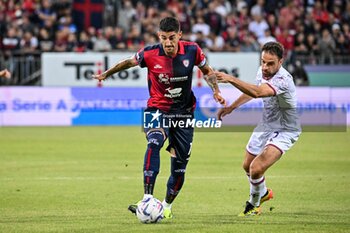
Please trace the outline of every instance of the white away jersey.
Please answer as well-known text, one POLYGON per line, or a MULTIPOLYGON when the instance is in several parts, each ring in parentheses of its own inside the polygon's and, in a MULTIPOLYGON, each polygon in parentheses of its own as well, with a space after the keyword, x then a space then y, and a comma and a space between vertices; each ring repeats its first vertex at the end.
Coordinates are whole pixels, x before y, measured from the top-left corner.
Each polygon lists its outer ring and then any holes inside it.
POLYGON ((263 78, 261 66, 258 70, 257 75, 257 85, 262 85, 260 84, 267 83, 274 91, 276 96, 266 97, 262 98, 264 103, 263 118, 260 124, 265 130, 275 130, 292 131, 296 131, 300 132, 301 128, 299 118, 297 111, 297 104, 296 89, 291 74, 285 69, 281 66, 277 73, 271 78, 267 80, 263 78))

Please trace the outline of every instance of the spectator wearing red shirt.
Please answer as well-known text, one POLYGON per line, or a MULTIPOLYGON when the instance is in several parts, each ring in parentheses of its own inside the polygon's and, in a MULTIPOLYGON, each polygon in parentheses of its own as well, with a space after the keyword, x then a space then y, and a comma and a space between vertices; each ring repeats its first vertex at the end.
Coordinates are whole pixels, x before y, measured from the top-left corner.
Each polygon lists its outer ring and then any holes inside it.
POLYGON ((320 1, 316 1, 312 12, 313 19, 321 23, 321 25, 325 25, 329 23, 329 14, 324 8, 321 2, 320 1))

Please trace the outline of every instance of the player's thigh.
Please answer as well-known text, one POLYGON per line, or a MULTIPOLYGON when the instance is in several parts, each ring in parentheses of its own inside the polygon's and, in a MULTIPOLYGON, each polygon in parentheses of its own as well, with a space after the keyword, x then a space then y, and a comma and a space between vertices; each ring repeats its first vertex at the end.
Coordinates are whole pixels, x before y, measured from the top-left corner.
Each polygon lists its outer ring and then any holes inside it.
POLYGON ((185 162, 189 160, 191 154, 193 137, 194 129, 191 127, 187 128, 172 128, 169 133, 169 145, 166 149, 170 152, 174 151, 175 153, 175 157, 180 160, 185 162))
POLYGON ((275 131, 270 137, 265 146, 272 146, 279 150, 282 154, 283 154, 291 148, 299 138, 300 134, 300 132, 297 132, 275 131))

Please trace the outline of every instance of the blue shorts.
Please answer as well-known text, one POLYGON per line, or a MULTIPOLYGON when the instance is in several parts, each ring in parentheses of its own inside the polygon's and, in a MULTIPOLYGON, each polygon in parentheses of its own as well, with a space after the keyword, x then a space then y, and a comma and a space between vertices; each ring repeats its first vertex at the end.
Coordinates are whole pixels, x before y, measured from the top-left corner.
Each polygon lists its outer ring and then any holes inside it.
MULTIPOLYGON (((146 134, 151 130, 163 129, 166 137, 169 139, 169 144, 166 149, 169 153, 172 147, 175 151, 176 158, 182 162, 187 162, 189 160, 191 153, 193 137, 194 129, 193 127, 183 127, 176 124, 167 123, 155 128, 144 128, 144 131, 146 134)), ((192 120, 194 116, 193 113, 188 112, 186 113, 166 113, 159 110, 160 113, 166 118, 170 117, 172 122, 177 122, 182 121, 186 122, 188 120, 192 120)), ((149 108, 144 111, 151 111, 153 112, 158 110, 156 109, 149 109, 149 108)))

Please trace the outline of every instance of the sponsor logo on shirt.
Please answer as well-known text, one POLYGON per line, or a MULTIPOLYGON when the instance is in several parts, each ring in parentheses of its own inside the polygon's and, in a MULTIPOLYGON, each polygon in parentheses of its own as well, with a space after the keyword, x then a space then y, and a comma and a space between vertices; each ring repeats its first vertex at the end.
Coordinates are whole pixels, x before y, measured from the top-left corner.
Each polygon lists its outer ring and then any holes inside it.
POLYGON ((180 97, 182 95, 181 91, 182 93, 182 89, 181 87, 173 89, 171 89, 170 87, 165 90, 169 92, 163 95, 166 97, 171 98, 173 98, 180 97))

